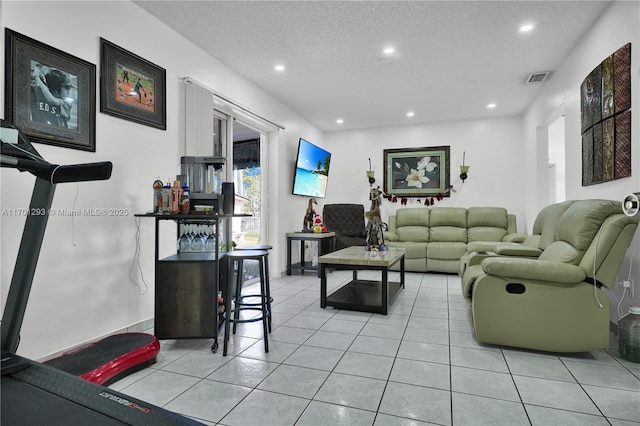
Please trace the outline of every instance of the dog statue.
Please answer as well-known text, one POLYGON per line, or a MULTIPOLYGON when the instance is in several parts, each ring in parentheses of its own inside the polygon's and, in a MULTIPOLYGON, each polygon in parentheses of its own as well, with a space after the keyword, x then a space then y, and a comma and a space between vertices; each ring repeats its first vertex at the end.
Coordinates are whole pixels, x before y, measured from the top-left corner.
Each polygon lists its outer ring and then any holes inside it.
POLYGON ((309 201, 305 216, 303 222, 303 232, 313 232, 314 219, 316 214, 315 209, 314 211, 313 205, 317 203, 316 199, 312 197, 309 201))

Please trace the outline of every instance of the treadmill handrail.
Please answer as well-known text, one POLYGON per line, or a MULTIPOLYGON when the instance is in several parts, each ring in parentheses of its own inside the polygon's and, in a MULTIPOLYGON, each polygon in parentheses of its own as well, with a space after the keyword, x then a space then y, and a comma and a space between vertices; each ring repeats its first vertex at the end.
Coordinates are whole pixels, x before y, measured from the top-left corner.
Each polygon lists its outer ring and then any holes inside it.
POLYGON ((51 173, 50 181, 54 184, 59 183, 104 180, 108 180, 111 176, 113 165, 110 161, 102 162, 88 163, 69 165, 57 165, 51 173))
POLYGON ((0 158, 3 167, 14 167, 22 171, 27 171, 32 173, 41 178, 49 181, 53 184, 71 182, 105 180, 110 179, 113 165, 110 161, 103 162, 87 163, 68 165, 57 165, 46 162, 20 158, 3 154, 0 158))

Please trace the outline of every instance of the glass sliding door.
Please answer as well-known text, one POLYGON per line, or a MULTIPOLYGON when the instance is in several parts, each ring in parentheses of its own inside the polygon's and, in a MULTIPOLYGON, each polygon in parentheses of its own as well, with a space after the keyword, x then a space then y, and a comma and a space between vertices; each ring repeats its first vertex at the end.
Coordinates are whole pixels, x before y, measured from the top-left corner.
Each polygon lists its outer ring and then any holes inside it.
POLYGON ((235 209, 237 213, 250 214, 251 217, 234 219, 240 226, 234 226, 234 240, 238 246, 260 244, 261 235, 262 199, 262 172, 261 149, 261 133, 239 122, 234 119, 233 132, 232 172, 236 195, 236 204, 235 209))
POLYGON ((222 155, 227 159, 226 170, 226 181, 234 182, 235 199, 234 213, 250 215, 246 217, 232 219, 232 225, 233 243, 241 246, 261 244, 269 244, 268 228, 268 159, 269 147, 271 134, 276 142, 279 137, 279 127, 244 109, 240 109, 224 99, 215 97, 214 102, 214 124, 215 132, 214 143, 222 143, 222 155))

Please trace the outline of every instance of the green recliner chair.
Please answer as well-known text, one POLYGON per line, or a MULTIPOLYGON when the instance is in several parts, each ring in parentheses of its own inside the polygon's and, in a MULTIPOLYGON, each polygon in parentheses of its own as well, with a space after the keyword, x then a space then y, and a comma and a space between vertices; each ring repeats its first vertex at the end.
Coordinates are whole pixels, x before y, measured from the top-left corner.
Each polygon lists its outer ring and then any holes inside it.
POLYGON ((601 290, 602 286, 611 289, 614 285, 621 264, 637 227, 639 218, 623 215, 620 201, 598 200, 580 200, 572 203, 564 212, 558 221, 554 239, 537 258, 523 258, 515 256, 498 256, 485 258, 479 264, 468 267, 462 277, 462 291, 467 302, 469 319, 478 341, 484 343, 555 352, 579 352, 609 347, 610 298, 601 290))

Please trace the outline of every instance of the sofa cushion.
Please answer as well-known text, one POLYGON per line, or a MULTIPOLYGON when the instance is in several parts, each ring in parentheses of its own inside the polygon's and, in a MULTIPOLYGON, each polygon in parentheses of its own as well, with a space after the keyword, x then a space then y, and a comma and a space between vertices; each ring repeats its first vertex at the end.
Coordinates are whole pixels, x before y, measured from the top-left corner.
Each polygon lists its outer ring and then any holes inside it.
POLYGON ((543 251, 539 257, 540 260, 548 260, 565 263, 576 265, 578 265, 584 253, 583 251, 578 250, 570 244, 564 241, 555 241, 543 251))
POLYGON ((396 228, 407 226, 414 226, 429 227, 430 209, 426 208, 405 208, 399 209, 396 213, 396 228))
POLYGON ((458 242, 466 244, 467 238, 467 228, 462 228, 450 226, 439 226, 430 228, 430 242, 458 242))
POLYGON ((391 248, 401 248, 405 249, 405 259, 425 259, 427 255, 427 244, 423 243, 413 242, 390 242, 386 245, 391 248))
POLYGON ((467 245, 463 242, 430 242, 427 246, 427 257, 430 259, 453 260, 459 260, 467 251, 467 245))
POLYGON ((425 226, 435 227, 442 226, 458 227, 466 229, 467 227, 467 208, 447 207, 435 207, 431 209, 430 220, 425 226))
POLYGON ((592 242, 595 236, 605 219, 612 215, 620 213, 621 209, 620 202, 605 200, 597 200, 583 200, 573 203, 564 213, 560 219, 556 231, 557 239, 569 242, 579 250, 586 250, 592 242))
POLYGON ((539 234, 540 236, 538 246, 541 250, 544 250, 557 239, 556 230, 561 217, 564 213, 576 200, 570 200, 564 202, 550 205, 542 209, 539 213, 534 223, 533 230, 534 235, 539 234))
POLYGON ((430 224, 430 242, 462 242, 466 243, 467 239, 467 234, 466 217, 467 213, 465 208, 447 207, 435 207, 431 209, 430 224))
POLYGON ((469 228, 476 227, 487 227, 507 229, 508 227, 507 210, 499 207, 469 207, 467 210, 467 225, 469 228))
POLYGON ((445 260, 430 258, 426 260, 427 271, 436 272, 440 272, 449 274, 453 274, 457 272, 459 265, 459 259, 445 260))
POLYGON ((407 241, 420 242, 425 243, 429 241, 429 228, 420 226, 404 226, 396 228, 396 234, 398 237, 398 241, 407 241))
POLYGON ((544 250, 539 259, 573 264, 578 265, 587 250, 592 243, 603 222, 610 216, 620 213, 620 202, 601 200, 582 200, 571 204, 561 216, 556 229, 556 241, 552 243, 544 250))
POLYGON ((474 227, 468 229, 468 242, 477 241, 490 241, 501 242, 503 238, 507 235, 507 230, 505 229, 490 227, 474 227))
POLYGON ((508 233, 508 226, 507 209, 496 207, 469 207, 467 215, 468 237, 468 242, 477 241, 501 241, 508 233))

